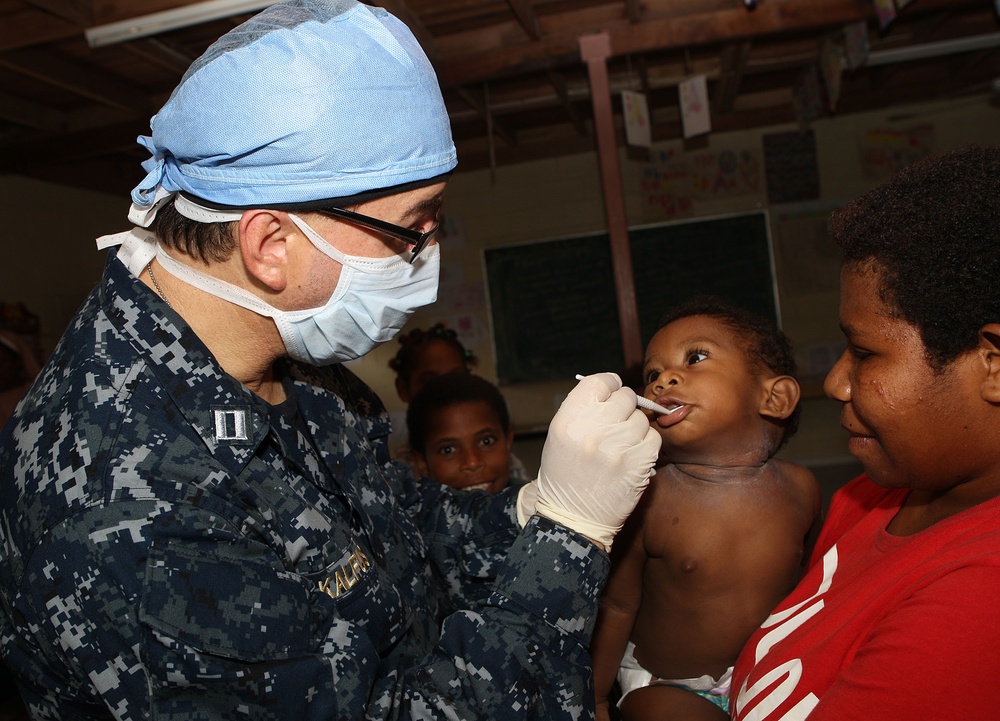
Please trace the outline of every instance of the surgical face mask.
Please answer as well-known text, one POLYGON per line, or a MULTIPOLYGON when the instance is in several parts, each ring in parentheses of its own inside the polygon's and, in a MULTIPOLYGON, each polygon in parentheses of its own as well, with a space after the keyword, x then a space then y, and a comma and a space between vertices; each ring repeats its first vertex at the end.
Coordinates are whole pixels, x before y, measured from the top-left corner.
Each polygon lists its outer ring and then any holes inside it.
POLYGON ((298 216, 288 215, 319 250, 343 266, 337 286, 324 306, 306 310, 286 311, 276 309, 248 291, 203 273, 174 259, 158 246, 156 257, 167 272, 210 294, 273 319, 289 356, 295 360, 314 365, 324 365, 356 359, 394 337, 415 310, 436 301, 440 261, 440 246, 432 244, 411 264, 400 253, 383 259, 347 255, 332 246, 298 216))

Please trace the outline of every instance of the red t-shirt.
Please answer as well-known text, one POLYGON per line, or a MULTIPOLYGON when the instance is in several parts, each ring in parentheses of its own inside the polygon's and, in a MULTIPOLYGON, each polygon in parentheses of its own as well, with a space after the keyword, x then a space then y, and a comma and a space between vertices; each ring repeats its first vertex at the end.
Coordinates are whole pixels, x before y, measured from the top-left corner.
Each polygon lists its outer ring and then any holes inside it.
POLYGON ((939 719, 957 721, 1000 718, 1000 496, 907 537, 890 536, 885 530, 909 492, 905 489, 882 489, 862 475, 837 492, 804 578, 748 641, 733 672, 731 706, 733 719, 751 721, 841 721, 859 719, 883 721, 939 719))

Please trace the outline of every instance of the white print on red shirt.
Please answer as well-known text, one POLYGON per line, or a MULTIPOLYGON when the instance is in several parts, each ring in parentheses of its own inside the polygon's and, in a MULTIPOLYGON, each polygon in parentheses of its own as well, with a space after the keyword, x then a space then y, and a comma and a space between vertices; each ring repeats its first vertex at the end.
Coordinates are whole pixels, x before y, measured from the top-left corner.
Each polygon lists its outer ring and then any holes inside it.
MULTIPOLYGON (((795 695, 802 676, 802 660, 797 658, 782 663, 766 672, 749 688, 745 679, 739 690, 734 707, 734 719, 742 721, 803 721, 820 700, 811 692, 807 693, 781 716, 772 718, 771 714, 795 695), (744 709, 755 701, 760 694, 779 679, 781 680, 744 715, 744 709)), ((792 607, 771 614, 762 624, 761 630, 771 629, 761 637, 754 651, 755 668, 759 667, 761 661, 774 645, 785 638, 823 609, 825 603, 820 597, 829 590, 838 565, 837 549, 835 544, 823 557, 823 576, 819 587, 813 595, 792 607)))

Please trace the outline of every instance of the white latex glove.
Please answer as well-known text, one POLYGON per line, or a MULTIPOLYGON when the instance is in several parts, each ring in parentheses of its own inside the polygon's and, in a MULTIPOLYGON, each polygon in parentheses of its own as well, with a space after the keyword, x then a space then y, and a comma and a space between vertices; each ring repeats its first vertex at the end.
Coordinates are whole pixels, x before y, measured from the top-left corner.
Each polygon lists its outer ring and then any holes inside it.
POLYGON ((661 443, 660 437, 650 426, 647 416, 637 409, 635 392, 622 386, 620 378, 614 373, 602 373, 585 377, 567 396, 551 422, 541 456, 535 512, 570 528, 610 549, 613 539, 631 513, 649 482, 661 443))
POLYGON ((517 503, 517 518, 519 525, 523 528, 534 513, 538 495, 538 481, 536 479, 521 487, 518 494, 517 503))

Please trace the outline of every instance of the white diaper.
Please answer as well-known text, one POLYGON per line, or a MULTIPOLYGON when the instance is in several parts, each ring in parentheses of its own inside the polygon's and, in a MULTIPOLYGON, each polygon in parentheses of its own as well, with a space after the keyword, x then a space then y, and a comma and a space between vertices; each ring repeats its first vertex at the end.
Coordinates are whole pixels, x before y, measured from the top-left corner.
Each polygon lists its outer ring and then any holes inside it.
POLYGON ((626 695, 637 688, 656 685, 674 686, 689 690, 707 699, 728 712, 728 703, 731 683, 732 667, 728 668, 720 678, 716 679, 709 675, 687 679, 659 679, 639 665, 634 656, 635 645, 630 641, 626 649, 618 673, 618 680, 622 694, 619 705, 626 695))

